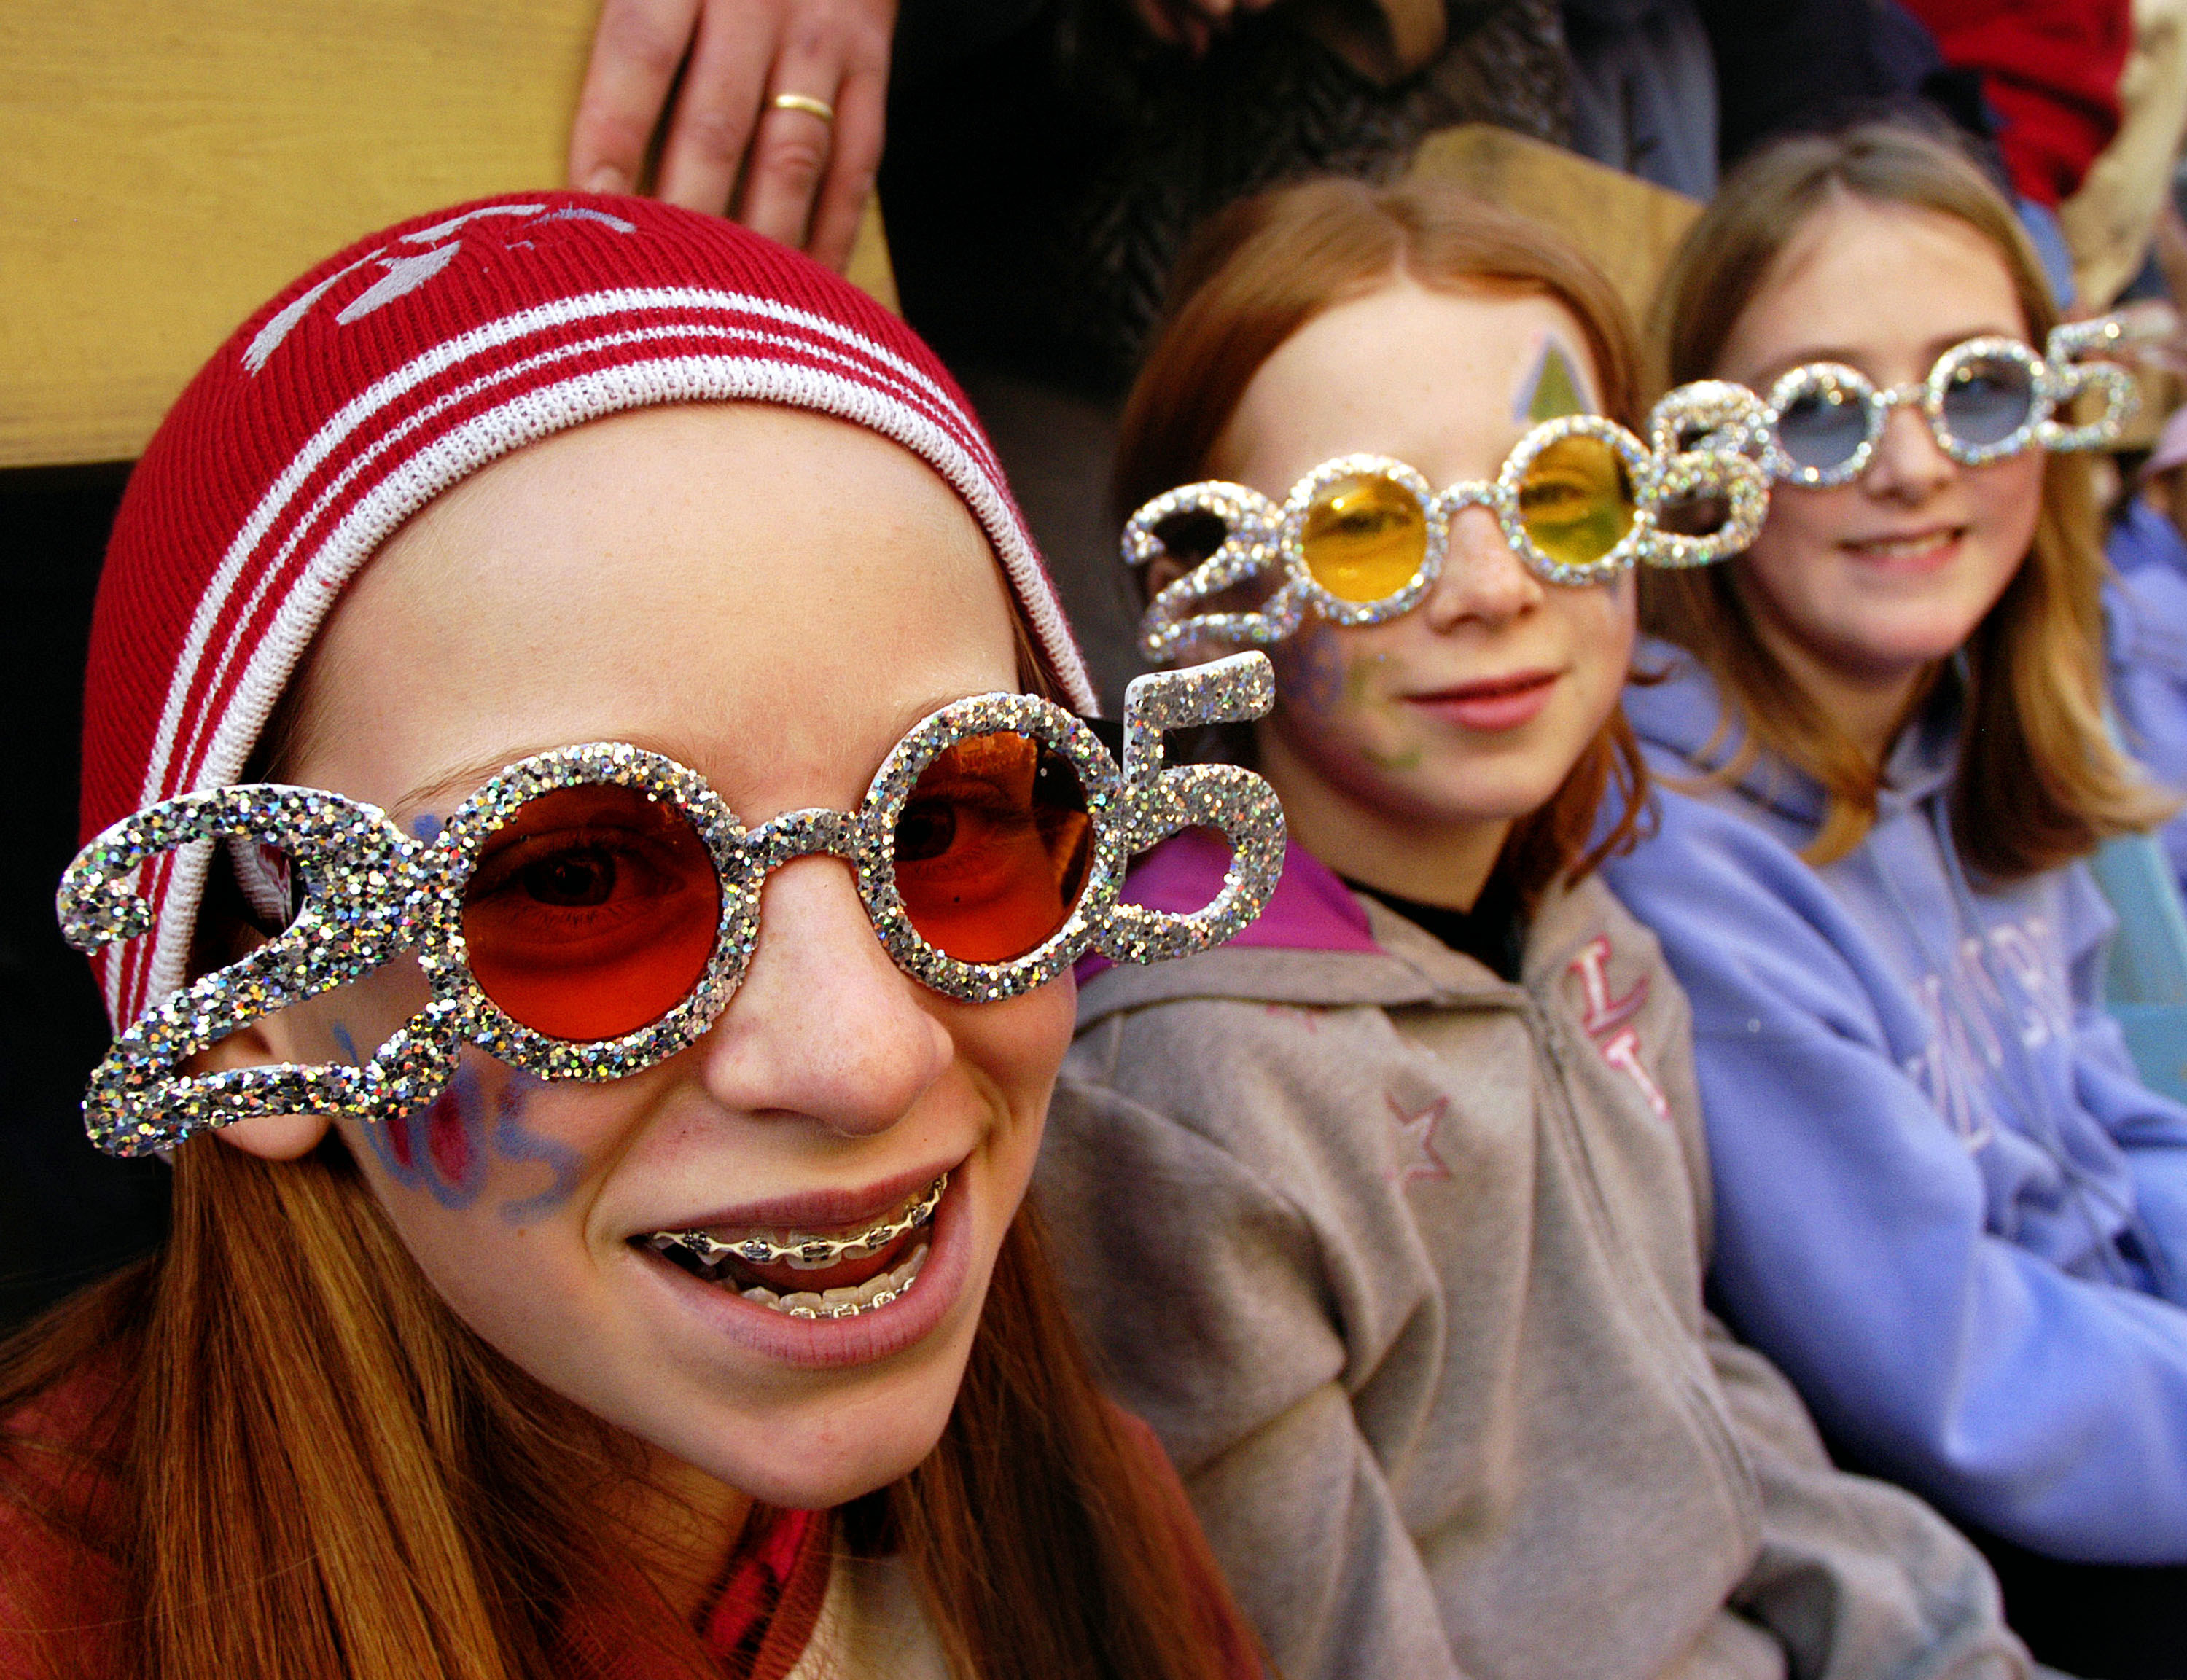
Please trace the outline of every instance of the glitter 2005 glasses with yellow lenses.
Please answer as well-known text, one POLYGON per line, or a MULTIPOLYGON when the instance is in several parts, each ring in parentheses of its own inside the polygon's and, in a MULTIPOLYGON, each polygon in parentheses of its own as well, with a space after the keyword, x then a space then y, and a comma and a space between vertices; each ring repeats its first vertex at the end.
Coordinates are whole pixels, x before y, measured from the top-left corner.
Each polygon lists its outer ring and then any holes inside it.
POLYGON ((1144 565, 1170 553, 1164 531, 1188 515, 1213 516, 1224 528, 1216 552, 1156 595, 1142 621, 1142 646, 1150 658, 1167 661, 1198 645, 1273 644, 1293 634, 1309 610, 1338 624, 1380 623, 1409 610, 1426 597, 1448 559, 1450 521, 1465 507, 1492 510, 1511 550, 1544 582, 1571 587, 1604 583, 1635 562, 1673 567, 1711 564, 1751 544, 1767 513, 1768 480, 1757 464, 1717 438, 1744 439, 1759 415, 1760 400, 1742 388, 1711 380, 1678 388, 1651 411, 1649 444, 1602 416, 1566 416, 1532 428, 1510 452, 1495 480, 1459 482, 1437 494, 1415 469, 1386 456, 1349 455, 1321 464, 1297 482, 1280 505, 1247 486, 1213 480, 1174 489, 1144 505, 1126 525, 1122 546, 1127 564, 1144 565), (1715 529, 1689 535, 1663 529, 1662 511, 1679 503, 1714 508, 1715 529), (1213 598, 1280 576, 1272 593, 1251 609, 1204 610, 1213 598))

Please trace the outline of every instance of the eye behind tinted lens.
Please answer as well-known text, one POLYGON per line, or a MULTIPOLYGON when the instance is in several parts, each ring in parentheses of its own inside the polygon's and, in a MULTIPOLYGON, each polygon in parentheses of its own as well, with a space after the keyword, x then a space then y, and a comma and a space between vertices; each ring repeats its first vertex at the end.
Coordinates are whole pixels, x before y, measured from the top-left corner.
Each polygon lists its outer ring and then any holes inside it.
POLYGON ((486 844, 465 889, 462 924, 471 974, 488 998, 520 1025, 551 1037, 584 1042, 618 1037, 653 1024, 688 997, 703 976, 714 945, 720 911, 720 885, 711 852, 678 808, 634 788, 585 784, 548 792, 524 803, 486 844))
POLYGON ((934 758, 916 782, 897 822, 894 845, 896 884, 908 918, 923 941, 949 956, 968 963, 1005 962, 1028 954, 1054 936, 1077 903, 1092 859, 1093 826, 1082 785, 1069 760, 1033 739, 1012 732, 997 732, 963 740, 934 758))
POLYGON ((1779 413, 1776 429, 1779 448, 1799 467, 1824 471, 1839 468, 1852 460, 1868 436, 1867 407, 1852 392, 1818 390, 1802 395, 1779 413))
POLYGON ((1408 487, 1387 477, 1376 475, 1343 478, 1324 486, 1307 509, 1301 540, 1307 568, 1317 582, 1339 600, 1355 603, 1375 602, 1399 593, 1419 573, 1427 553, 1427 521, 1420 501, 1408 487))
POLYGON ((1603 438, 1581 435, 1564 438, 1543 448, 1529 465, 1517 491, 1521 522, 1532 542, 1559 565, 1589 565, 1608 555, 1630 531, 1635 514, 1634 497, 1624 461, 1614 446, 1603 438))
POLYGON ((2004 441, 2026 424, 2034 407, 2034 385, 2028 368, 2014 357, 1982 356, 1962 362, 1954 371, 1941 404, 1950 435, 1963 443, 1982 448, 2004 441))

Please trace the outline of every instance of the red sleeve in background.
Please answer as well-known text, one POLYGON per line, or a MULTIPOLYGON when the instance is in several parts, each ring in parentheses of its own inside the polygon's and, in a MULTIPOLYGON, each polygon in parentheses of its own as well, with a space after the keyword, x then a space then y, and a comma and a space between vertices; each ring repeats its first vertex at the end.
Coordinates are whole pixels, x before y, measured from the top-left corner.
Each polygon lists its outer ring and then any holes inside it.
POLYGON ((1999 142, 2016 191, 2027 198, 2052 207, 2075 191, 2096 155, 2109 143, 2119 126, 2118 84, 2132 39, 2130 0, 1901 0, 1932 32, 1947 64, 1981 72, 1984 94, 2004 124, 1999 142))
POLYGON ((128 1619, 137 1599, 118 1562, 126 1548, 119 1467, 131 1423, 119 1357, 97 1359, 0 1420, 0 1674, 18 1680, 31 1676, 120 1673, 128 1670, 127 1647, 138 1630, 128 1619))

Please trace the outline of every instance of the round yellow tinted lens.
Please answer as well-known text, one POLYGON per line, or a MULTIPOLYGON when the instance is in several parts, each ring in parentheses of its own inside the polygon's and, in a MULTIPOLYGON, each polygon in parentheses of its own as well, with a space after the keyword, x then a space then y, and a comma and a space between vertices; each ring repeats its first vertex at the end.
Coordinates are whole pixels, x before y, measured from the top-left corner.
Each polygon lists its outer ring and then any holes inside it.
POLYGON ((1339 600, 1357 603, 1375 602, 1397 594, 1419 573, 1426 554, 1427 531, 1423 508, 1409 489, 1384 476, 1346 477, 1324 486, 1307 509, 1302 540, 1306 565, 1315 581, 1339 600))
POLYGON ((1623 460, 1612 445, 1599 438, 1583 435, 1565 438, 1544 448, 1533 460, 1519 487, 1520 521, 1534 544, 1553 561, 1564 565, 1588 565, 1602 560, 1631 530, 1635 513, 1633 493, 1623 460))

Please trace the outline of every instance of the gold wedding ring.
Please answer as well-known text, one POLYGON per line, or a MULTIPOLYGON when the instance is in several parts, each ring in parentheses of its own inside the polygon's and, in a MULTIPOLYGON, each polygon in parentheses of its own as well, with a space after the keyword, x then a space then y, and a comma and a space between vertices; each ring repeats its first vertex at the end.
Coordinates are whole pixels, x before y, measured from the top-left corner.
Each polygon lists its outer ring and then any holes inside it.
POLYGON ((795 93, 784 93, 774 95, 769 102, 772 109, 801 111, 817 117, 824 122, 832 124, 835 118, 835 111, 831 104, 818 98, 795 93))

